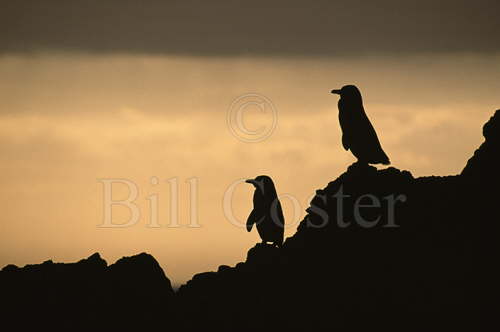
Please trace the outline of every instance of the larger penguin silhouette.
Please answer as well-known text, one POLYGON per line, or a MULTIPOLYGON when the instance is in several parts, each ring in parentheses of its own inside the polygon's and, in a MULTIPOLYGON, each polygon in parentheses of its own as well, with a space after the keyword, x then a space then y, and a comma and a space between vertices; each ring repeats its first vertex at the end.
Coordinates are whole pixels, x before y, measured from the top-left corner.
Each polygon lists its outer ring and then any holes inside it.
POLYGON ((388 157, 383 150, 381 146, 375 130, 366 114, 363 106, 361 93, 357 87, 353 85, 347 85, 338 90, 333 90, 330 92, 341 95, 338 104, 340 125, 342 130, 342 144, 345 150, 350 150, 360 163, 367 164, 389 164, 390 162, 388 157))
POLYGON ((268 176, 262 175, 252 179, 246 180, 246 182, 254 185, 255 189, 253 200, 253 209, 248 217, 246 227, 249 233, 251 230, 254 223, 263 243, 271 242, 280 248, 283 242, 284 230, 284 219, 281 205, 277 195, 273 180, 268 176))

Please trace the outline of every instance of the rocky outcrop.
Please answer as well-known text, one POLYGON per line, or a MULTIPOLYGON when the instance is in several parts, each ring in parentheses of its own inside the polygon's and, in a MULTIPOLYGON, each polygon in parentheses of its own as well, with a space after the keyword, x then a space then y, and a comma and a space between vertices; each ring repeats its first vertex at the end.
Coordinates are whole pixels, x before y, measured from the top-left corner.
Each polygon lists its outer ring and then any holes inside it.
POLYGON ((500 161, 500 110, 497 110, 494 115, 483 127, 483 135, 485 139, 484 143, 476 150, 473 156, 468 160, 467 164, 460 175, 465 177, 476 178, 482 178, 486 180, 498 172, 500 161))
MULTIPOLYGON (((419 326, 444 326, 448 329, 462 327, 473 312, 480 311, 485 313, 493 307, 483 300, 477 300, 477 294, 487 294, 495 283, 492 263, 499 253, 497 204, 499 139, 500 117, 498 111, 484 127, 485 141, 468 163, 461 175, 414 178, 409 172, 391 168, 378 170, 373 167, 354 165, 324 188, 316 191, 306 215, 294 235, 286 240, 282 249, 259 244, 248 252, 247 260, 232 267, 219 268, 217 272, 197 275, 178 291, 183 306, 191 308, 202 321, 215 321, 213 325, 227 328, 270 329, 359 329, 391 326, 402 329, 419 326)), ((192 329, 200 328, 204 323, 192 322, 192 329)))
POLYGON ((170 282, 157 262, 152 256, 145 253, 120 259, 109 267, 97 252, 89 257, 76 263, 55 263, 50 260, 38 265, 27 265, 21 268, 13 265, 6 266, 0 273, 0 294, 2 294, 2 310, 4 326, 15 326, 25 328, 48 326, 58 329, 93 328, 97 326, 118 328, 136 326, 149 326, 159 323, 164 313, 170 306, 174 296, 170 282))

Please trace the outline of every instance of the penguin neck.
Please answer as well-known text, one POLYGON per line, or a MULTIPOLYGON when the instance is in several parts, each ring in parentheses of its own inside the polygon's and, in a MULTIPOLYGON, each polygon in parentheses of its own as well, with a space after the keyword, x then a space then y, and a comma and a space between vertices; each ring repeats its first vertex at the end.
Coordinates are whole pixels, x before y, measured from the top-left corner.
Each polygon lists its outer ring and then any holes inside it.
POLYGON ((263 206, 267 207, 271 206, 274 202, 277 196, 275 190, 269 190, 267 191, 263 194, 260 190, 256 190, 254 194, 253 200, 254 206, 263 206))
POLYGON ((342 98, 338 101, 346 105, 348 105, 354 107, 363 107, 363 103, 362 98, 342 98))

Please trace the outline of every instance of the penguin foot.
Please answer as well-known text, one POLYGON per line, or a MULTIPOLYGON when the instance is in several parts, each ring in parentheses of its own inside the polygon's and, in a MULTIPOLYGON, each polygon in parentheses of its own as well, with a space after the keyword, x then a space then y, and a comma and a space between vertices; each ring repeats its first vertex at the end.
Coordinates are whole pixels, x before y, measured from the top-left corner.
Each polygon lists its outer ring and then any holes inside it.
POLYGON ((365 161, 357 160, 353 165, 357 167, 369 167, 369 163, 365 161))

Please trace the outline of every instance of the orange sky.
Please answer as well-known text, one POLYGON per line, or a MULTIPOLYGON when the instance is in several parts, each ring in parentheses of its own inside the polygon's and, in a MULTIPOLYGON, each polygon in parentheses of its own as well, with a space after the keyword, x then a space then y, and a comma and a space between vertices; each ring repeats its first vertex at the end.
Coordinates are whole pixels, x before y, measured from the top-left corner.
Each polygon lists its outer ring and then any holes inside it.
MULTIPOLYGON (((36 263, 48 259, 67 262, 77 260, 98 251, 110 264, 120 257, 145 251, 154 254, 175 285, 184 282, 195 273, 215 269, 222 264, 233 264, 244 259, 247 249, 259 240, 257 232, 248 233, 224 213, 224 199, 232 185, 241 179, 266 174, 272 177, 282 198, 287 227, 284 235, 292 235, 312 194, 338 176, 355 158, 341 148, 337 111, 337 96, 329 94, 330 89, 356 83, 363 93, 365 108, 394 167, 411 171, 414 176, 457 174, 482 141, 481 127, 500 105, 500 54, 453 53, 388 56, 345 57, 207 56, 85 55, 77 53, 43 53, 36 55, 5 55, 0 58, 0 168, 2 214, 0 221, 0 265, 36 263), (133 226, 115 229, 99 227, 103 218, 103 186, 99 179, 125 178, 137 184, 141 219, 133 226), (251 93, 263 94, 275 106, 275 113, 252 106, 242 113, 242 122, 250 132, 261 128, 270 134, 266 139, 251 144, 234 136, 227 124, 228 110, 235 99, 251 93), (179 189, 179 227, 166 227, 171 221, 171 183, 177 178, 179 189), (189 181, 197 181, 197 201, 195 205, 200 227, 189 227, 189 181), (149 196, 158 194, 160 228, 149 227, 149 196), (159 179, 158 185, 150 184, 153 176, 159 179), (277 127, 269 131, 274 120, 277 127)), ((251 209, 253 188, 247 184, 234 185, 231 207, 235 219, 244 222, 251 209)), ((127 208, 115 206, 115 223, 125 222, 129 216, 127 208)), ((116 185, 113 198, 126 198, 126 187, 116 185)))

